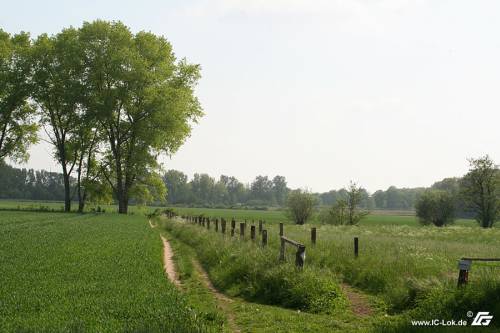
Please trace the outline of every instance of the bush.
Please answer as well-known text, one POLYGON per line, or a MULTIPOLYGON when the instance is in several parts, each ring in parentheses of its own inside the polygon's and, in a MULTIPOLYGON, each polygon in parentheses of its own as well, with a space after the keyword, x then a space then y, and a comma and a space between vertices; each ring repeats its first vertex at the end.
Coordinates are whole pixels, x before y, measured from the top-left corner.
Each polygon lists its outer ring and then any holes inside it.
POLYGON ((306 223, 311 217, 313 213, 313 209, 316 203, 316 199, 312 193, 298 189, 293 191, 288 195, 287 204, 287 216, 297 224, 301 225, 306 223))
POLYGON ((453 196, 447 192, 436 190, 430 190, 423 193, 416 202, 416 214, 423 225, 433 224, 439 227, 453 223, 455 218, 455 204, 453 196))

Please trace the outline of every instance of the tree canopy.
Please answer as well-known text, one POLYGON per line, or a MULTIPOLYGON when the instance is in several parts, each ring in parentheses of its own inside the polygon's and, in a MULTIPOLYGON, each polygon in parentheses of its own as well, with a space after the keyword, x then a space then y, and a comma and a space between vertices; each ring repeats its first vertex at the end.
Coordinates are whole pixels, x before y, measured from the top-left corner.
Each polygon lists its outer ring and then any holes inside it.
POLYGON ((37 142, 37 133, 38 127, 35 122, 34 115, 34 108, 30 105, 29 100, 31 93, 31 86, 29 80, 31 73, 31 63, 30 59, 31 41, 28 33, 22 33, 12 36, 0 29, 0 161, 8 157, 12 160, 17 161, 24 161, 28 159, 28 149, 30 145, 37 142))

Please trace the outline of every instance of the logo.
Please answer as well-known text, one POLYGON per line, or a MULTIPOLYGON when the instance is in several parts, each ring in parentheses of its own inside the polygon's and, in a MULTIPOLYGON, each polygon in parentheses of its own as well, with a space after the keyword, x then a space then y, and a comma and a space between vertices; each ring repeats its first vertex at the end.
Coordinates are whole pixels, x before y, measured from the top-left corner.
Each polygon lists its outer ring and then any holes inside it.
POLYGON ((488 312, 478 312, 476 315, 476 316, 471 324, 471 326, 488 326, 493 318, 493 316, 488 314, 490 313, 488 312))

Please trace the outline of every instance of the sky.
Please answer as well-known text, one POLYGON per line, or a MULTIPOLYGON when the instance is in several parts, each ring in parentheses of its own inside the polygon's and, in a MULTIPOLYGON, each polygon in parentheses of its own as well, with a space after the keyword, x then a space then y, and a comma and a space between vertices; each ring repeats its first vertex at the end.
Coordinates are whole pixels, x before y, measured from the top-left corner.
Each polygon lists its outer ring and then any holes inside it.
MULTIPOLYGON (((371 192, 391 186, 404 187, 428 186, 442 178, 463 175, 468 169, 467 158, 488 154, 499 164, 500 157, 500 38, 499 1, 423 0, 306 0, 114 1, 45 1, 4 1, 0 15, 0 27, 11 33, 27 31, 36 36, 42 33, 54 34, 66 27, 97 19, 121 20, 135 32, 143 30, 164 36, 172 43, 176 56, 202 66, 202 77, 196 91, 206 115, 193 128, 192 135, 174 156, 162 158, 164 169, 179 169, 191 177, 194 173, 207 173, 215 177, 225 173, 249 184, 257 175, 284 175, 290 187, 322 192, 343 187, 353 180, 371 192)), ((59 171, 50 146, 41 143, 31 148, 31 158, 23 167, 59 171)))

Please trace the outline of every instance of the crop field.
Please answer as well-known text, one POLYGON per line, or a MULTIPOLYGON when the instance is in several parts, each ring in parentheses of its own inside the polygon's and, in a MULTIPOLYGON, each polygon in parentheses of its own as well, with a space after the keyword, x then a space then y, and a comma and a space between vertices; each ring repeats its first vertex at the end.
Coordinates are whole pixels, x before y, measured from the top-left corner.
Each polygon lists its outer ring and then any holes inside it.
POLYGON ((165 278, 162 265, 162 244, 157 232, 150 228, 145 217, 140 215, 128 216, 113 214, 76 214, 17 212, 1 211, 0 216, 0 332, 181 332, 214 331, 219 330, 210 322, 206 322, 191 309, 182 294, 165 278))
MULTIPOLYGON (((295 250, 291 247, 287 247, 287 262, 280 264, 278 260, 280 243, 278 221, 282 216, 280 212, 239 211, 190 209, 178 212, 216 216, 228 218, 233 215, 240 221, 247 219, 245 242, 240 239, 238 223, 234 237, 215 232, 213 222, 210 230, 196 224, 167 219, 162 222, 165 229, 172 237, 192 248, 208 272, 215 285, 229 295, 242 298, 247 301, 293 309, 320 316, 331 313, 331 318, 338 318, 349 311, 349 300, 342 286, 360 292, 370 305, 371 320, 360 321, 359 331, 396 332, 460 332, 473 331, 474 327, 421 328, 410 326, 411 320, 421 320, 429 317, 447 319, 467 319, 467 312, 489 311, 496 318, 500 318, 500 265, 474 262, 469 275, 469 283, 466 288, 457 288, 458 260, 463 257, 500 257, 500 229, 480 229, 471 221, 462 221, 457 225, 444 228, 419 226, 413 217, 382 216, 371 216, 361 226, 330 226, 309 224, 304 226, 286 224, 284 228, 285 236, 306 245, 306 259, 304 269, 297 271, 294 266, 295 250), (269 245, 261 247, 259 234, 255 242, 249 240, 251 220, 265 219, 269 245), (311 245, 310 232, 312 226, 317 227, 317 245, 311 245), (359 238, 359 257, 353 255, 353 237, 359 238)), ((481 332, 496 332, 500 324, 495 319, 489 329, 482 328, 481 332)), ((307 327, 302 327, 300 331, 308 331, 307 327)), ((357 331, 352 328, 347 331, 357 331)))

